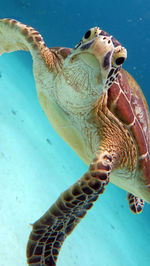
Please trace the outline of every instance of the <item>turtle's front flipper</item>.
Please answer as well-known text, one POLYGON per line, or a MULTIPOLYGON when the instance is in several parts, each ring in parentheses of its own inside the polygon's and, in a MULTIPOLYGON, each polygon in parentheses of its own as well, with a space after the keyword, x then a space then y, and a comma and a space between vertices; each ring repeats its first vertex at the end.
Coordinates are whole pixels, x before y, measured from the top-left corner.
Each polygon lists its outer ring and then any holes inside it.
MULTIPOLYGON (((60 61, 56 55, 52 50, 47 47, 46 46, 44 41, 42 37, 38 31, 33 28, 29 26, 12 19, 0 19, 0 55, 5 52, 9 53, 14 51, 21 50, 25 50, 30 52, 33 58, 34 67, 36 73, 38 68, 43 70, 39 72, 43 75, 44 75, 44 71, 45 72, 49 69, 50 71, 55 70, 53 71, 57 72, 57 68, 59 68, 60 61)), ((38 73, 37 73, 38 76, 40 74, 38 73)))
POLYGON ((131 193, 127 193, 127 197, 130 209, 134 214, 138 214, 142 212, 144 205, 144 201, 138 197, 134 195, 131 193))
POLYGON ((98 152, 96 156, 89 168, 88 172, 87 172, 73 185, 69 189, 62 193, 55 203, 51 206, 49 210, 37 221, 33 224, 33 228, 31 233, 29 239, 27 247, 27 252, 28 264, 36 266, 36 265, 41 266, 47 265, 52 266, 56 265, 57 258, 61 247, 66 237, 72 232, 75 227, 85 215, 88 209, 89 209, 93 206, 93 202, 97 200, 99 195, 103 193, 105 188, 109 181, 109 175, 111 171, 112 167, 112 162, 113 160, 111 155, 107 153, 102 153, 98 152))
POLYGON ((1 19, 0 22, 0 54, 4 52, 12 52, 18 50, 26 50, 31 52, 31 53, 35 50, 39 49, 40 50, 45 44, 41 35, 33 28, 12 19, 1 19))

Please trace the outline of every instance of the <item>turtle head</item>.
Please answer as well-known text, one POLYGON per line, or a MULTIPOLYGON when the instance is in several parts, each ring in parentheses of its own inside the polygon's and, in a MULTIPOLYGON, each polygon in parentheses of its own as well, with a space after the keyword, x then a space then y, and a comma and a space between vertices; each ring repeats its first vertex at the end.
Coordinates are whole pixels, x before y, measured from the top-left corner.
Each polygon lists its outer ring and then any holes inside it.
POLYGON ((118 71, 125 60, 127 55, 126 49, 113 37, 107 33, 97 27, 94 27, 87 31, 80 42, 75 46, 65 60, 61 71, 58 76, 57 81, 57 86, 58 90, 55 90, 57 96, 57 100, 62 107, 69 112, 80 112, 81 114, 81 109, 89 111, 90 105, 92 109, 92 107, 99 97, 110 87, 114 80, 116 76, 118 71), (61 84, 63 84, 63 89, 61 85, 61 84))
POLYGON ((126 59, 127 55, 127 51, 126 50, 114 37, 110 35, 106 32, 97 27, 96 27, 89 29, 85 34, 80 42, 76 45, 74 49, 76 53, 82 57, 83 61, 89 65, 89 66, 93 66, 95 60, 95 68, 98 64, 101 78, 101 83, 104 84, 108 83, 108 78, 110 81, 110 76, 115 73, 116 74, 118 69, 119 70, 126 59), (97 60, 97 64, 96 63, 97 60))

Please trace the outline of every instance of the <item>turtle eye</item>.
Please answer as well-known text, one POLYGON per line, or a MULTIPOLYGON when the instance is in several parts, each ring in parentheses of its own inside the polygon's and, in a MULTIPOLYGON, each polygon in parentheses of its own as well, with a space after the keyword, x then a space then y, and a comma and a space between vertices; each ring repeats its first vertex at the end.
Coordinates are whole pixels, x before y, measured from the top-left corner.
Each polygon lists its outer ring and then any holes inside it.
POLYGON ((112 64, 114 67, 118 67, 122 65, 126 59, 127 55, 127 52, 125 48, 119 45, 120 46, 116 47, 112 57, 112 64))
POLYGON ((89 30, 85 33, 84 38, 87 39, 89 38, 91 34, 91 30, 89 30))
MULTIPOLYGON (((76 48, 84 47, 82 45, 89 43, 90 46, 90 40, 92 43, 92 40, 98 36, 101 31, 98 27, 94 27, 94 28, 89 29, 85 34, 80 42, 76 45, 74 49, 78 49, 76 48)), ((87 46, 85 46, 84 49, 87 49, 87 46)))
POLYGON ((125 59, 125 57, 118 57, 115 62, 117 66, 122 65, 124 63, 125 59))
POLYGON ((95 28, 92 28, 87 31, 82 39, 82 43, 85 43, 92 40, 93 39, 97 36, 98 36, 98 35, 100 31, 101 30, 97 27, 93 27, 95 28))

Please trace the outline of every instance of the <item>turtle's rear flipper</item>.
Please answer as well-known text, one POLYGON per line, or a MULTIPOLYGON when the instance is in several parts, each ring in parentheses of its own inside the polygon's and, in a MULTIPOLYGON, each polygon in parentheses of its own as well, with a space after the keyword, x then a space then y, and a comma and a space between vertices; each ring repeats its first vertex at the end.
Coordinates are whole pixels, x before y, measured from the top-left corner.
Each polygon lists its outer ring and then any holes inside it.
POLYGON ((27 260, 29 265, 40 266, 48 265, 52 266, 56 265, 57 258, 61 247, 66 237, 72 232, 75 227, 79 222, 85 215, 88 209, 89 209, 93 206, 93 202, 97 200, 99 195, 103 193, 105 188, 109 181, 109 175, 111 171, 112 165, 112 157, 108 154, 104 154, 99 153, 90 166, 88 172, 72 186, 67 190, 61 194, 57 200, 43 216, 37 221, 33 224, 33 228, 31 233, 29 239, 27 247, 27 260))
POLYGON ((144 201, 138 197, 134 195, 131 193, 127 193, 127 197, 129 205, 130 210, 135 214, 138 214, 142 212, 144 205, 144 201))

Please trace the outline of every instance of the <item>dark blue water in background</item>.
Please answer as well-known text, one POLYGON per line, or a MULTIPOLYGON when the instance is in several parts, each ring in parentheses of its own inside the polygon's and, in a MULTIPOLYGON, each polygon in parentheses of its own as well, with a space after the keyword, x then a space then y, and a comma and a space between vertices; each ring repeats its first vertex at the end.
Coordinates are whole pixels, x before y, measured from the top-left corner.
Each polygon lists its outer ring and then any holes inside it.
POLYGON ((147 98, 149 95, 149 84, 150 70, 149 66, 150 56, 150 31, 149 33, 150 25, 150 0, 130 0, 122 1, 118 0, 114 1, 99 0, 85 1, 87 0, 79 1, 71 1, 67 0, 63 1, 57 0, 42 1, 32 0, 33 1, 25 0, 1 0, 1 6, 0 13, 1 17, 8 17, 16 19, 26 24, 32 25, 34 27, 43 35, 45 41, 48 46, 62 46, 73 47, 80 39, 87 29, 94 26, 98 26, 113 35, 127 48, 128 54, 128 59, 124 66, 135 78, 141 86, 147 98))
MULTIPOLYGON (((41 1, 33 0, 1 0, 0 5, 0 18, 13 18, 31 26, 37 29, 43 37, 48 47, 59 46, 74 47, 88 29, 94 26, 98 26, 111 34, 125 46, 128 52, 128 57, 123 67, 134 77, 141 87, 150 106, 150 28, 150 1, 146 0, 106 1, 107 0, 78 1, 64 0, 66 1, 54 0, 45 0, 41 1)), ((142 228, 138 227, 139 231, 130 228, 131 217, 123 216, 121 222, 129 225, 126 237, 126 243, 133 241, 133 250, 137 243, 133 238, 138 239, 138 233, 140 237, 138 245, 139 251, 139 257, 141 251, 140 264, 138 263, 138 259, 130 265, 135 266, 150 266, 150 253, 148 254, 144 264, 141 264, 142 256, 143 243, 147 246, 149 243, 149 251, 150 249, 150 243, 144 239, 147 237, 146 229, 149 225, 150 215, 150 206, 146 205, 143 214, 138 218, 142 228), (130 235, 130 229, 133 234, 131 240, 130 235)), ((22 52, 18 52, 19 58, 23 60, 26 67, 32 70, 32 60, 29 54, 22 55, 22 52)), ((114 263, 118 256, 113 254, 112 257, 112 264, 105 263, 103 259, 97 259, 98 263, 96 266, 113 266, 111 265, 121 266, 121 264, 114 263)), ((120 193, 124 193, 119 191, 113 186, 115 192, 113 196, 115 197, 114 203, 117 203, 120 193)), ((100 212, 96 214, 93 210, 94 219, 100 219, 100 212)), ((88 243, 85 250, 88 257, 88 243)), ((101 253, 99 249, 99 254, 94 255, 101 258, 101 253)), ((83 173, 79 171, 79 176, 76 177, 77 180, 83 173)), ((93 243, 93 250, 95 249, 93 237, 91 236, 93 243)), ((107 214, 108 222, 109 220, 109 208, 107 214)), ((109 244, 108 257, 111 252, 109 244)), ((82 266, 82 261, 81 264, 71 264, 73 265, 82 266)), ((80 234, 77 239, 80 243, 80 234)), ((94 221, 90 218, 89 218, 92 224, 94 221)), ((113 223, 112 227, 114 230, 115 225, 113 223)), ((22 266, 19 263, 15 266, 22 266)), ((97 241, 95 245, 100 245, 97 241)), ((90 262, 89 266, 94 265, 90 262)), ((4 72, 1 68, 0 72, 4 72)), ((125 197, 123 201, 127 201, 125 197)), ((125 249, 124 245, 121 249, 125 249)), ((126 254, 127 257, 131 255, 126 254)))

